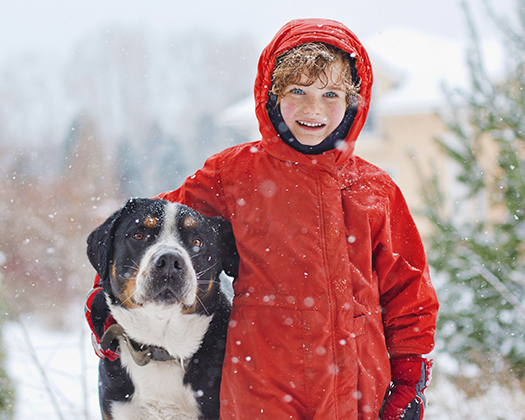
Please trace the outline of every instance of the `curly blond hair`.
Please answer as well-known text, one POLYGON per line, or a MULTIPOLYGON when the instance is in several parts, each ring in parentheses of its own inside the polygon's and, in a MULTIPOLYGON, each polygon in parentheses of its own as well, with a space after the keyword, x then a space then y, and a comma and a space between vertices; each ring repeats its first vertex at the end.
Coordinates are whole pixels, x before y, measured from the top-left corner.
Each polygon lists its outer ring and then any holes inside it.
POLYGON ((272 85, 270 93, 276 95, 278 104, 285 94, 286 87, 292 84, 297 84, 309 86, 315 83, 318 79, 322 80, 326 87, 330 82, 342 86, 346 91, 346 100, 347 106, 356 106, 360 99, 359 90, 359 83, 355 84, 352 77, 352 68, 350 55, 342 50, 332 45, 318 42, 306 43, 289 50, 277 59, 277 64, 272 75, 272 85), (343 72, 332 72, 331 76, 336 78, 336 80, 330 80, 330 71, 333 65, 338 62, 342 63, 343 72), (307 76, 307 83, 300 83, 303 75, 307 76))

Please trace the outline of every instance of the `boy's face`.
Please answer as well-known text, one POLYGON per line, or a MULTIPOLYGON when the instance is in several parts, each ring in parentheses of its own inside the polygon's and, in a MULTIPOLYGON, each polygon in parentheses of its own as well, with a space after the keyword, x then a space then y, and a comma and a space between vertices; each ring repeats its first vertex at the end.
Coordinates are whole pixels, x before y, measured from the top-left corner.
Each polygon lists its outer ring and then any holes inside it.
POLYGON ((319 78, 313 85, 307 86, 302 85, 303 80, 306 84, 307 79, 304 74, 298 84, 292 84, 286 87, 280 103, 281 113, 286 124, 294 136, 301 144, 313 146, 319 144, 337 128, 343 119, 347 107, 346 100, 346 92, 340 83, 336 82, 343 63, 337 62, 328 69, 328 82, 319 78))

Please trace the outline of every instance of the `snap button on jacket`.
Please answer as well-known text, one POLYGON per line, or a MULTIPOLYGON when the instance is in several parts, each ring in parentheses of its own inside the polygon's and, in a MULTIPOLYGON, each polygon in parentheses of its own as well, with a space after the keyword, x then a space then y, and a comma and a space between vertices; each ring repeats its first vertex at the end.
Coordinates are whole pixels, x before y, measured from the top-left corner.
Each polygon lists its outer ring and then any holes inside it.
POLYGON ((235 146, 209 158, 203 168, 187 179, 180 188, 158 197, 188 205, 209 216, 222 216, 232 224, 240 257, 239 276, 234 282, 235 295, 229 328, 221 391, 221 419, 232 419, 376 419, 390 380, 389 356, 429 353, 432 349, 438 304, 429 276, 425 253, 418 232, 399 189, 385 172, 353 154, 355 141, 364 124, 370 101, 372 70, 366 51, 352 32, 338 22, 316 19, 291 21, 283 27, 261 55, 255 87, 256 111, 262 137, 260 141, 235 146), (343 144, 337 149, 318 155, 303 155, 281 141, 270 122, 265 108, 273 70, 278 56, 299 44, 316 41, 332 44, 354 56, 361 85, 361 101, 353 124, 343 144))

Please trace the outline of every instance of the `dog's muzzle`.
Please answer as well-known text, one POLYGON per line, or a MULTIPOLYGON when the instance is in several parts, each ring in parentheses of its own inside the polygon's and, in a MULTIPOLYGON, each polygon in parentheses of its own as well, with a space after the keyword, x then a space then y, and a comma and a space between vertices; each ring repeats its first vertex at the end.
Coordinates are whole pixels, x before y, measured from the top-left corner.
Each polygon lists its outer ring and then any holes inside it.
POLYGON ((147 268, 144 272, 143 295, 146 300, 170 304, 177 302, 187 305, 193 304, 196 284, 196 278, 189 255, 185 254, 184 251, 176 249, 167 249, 163 247, 152 254, 148 261, 147 268))

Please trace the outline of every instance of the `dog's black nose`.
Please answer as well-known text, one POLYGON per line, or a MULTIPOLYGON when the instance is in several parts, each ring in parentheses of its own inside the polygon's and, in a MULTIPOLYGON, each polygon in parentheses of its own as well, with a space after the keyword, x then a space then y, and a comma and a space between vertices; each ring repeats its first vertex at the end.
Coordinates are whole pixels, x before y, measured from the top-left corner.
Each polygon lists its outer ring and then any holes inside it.
POLYGON ((158 255, 154 258, 153 262, 156 268, 163 272, 167 274, 174 271, 176 272, 185 268, 185 263, 182 255, 176 252, 167 252, 162 254, 158 255))

